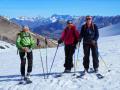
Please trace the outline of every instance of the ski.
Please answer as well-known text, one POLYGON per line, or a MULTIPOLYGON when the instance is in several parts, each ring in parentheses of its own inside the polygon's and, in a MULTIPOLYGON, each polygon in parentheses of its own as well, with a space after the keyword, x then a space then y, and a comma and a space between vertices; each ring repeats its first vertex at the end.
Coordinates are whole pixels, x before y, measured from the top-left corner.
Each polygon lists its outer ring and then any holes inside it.
POLYGON ((25 79, 20 81, 18 84, 18 85, 22 85, 31 84, 32 82, 33 81, 27 78, 25 78, 25 79))
POLYGON ((22 85, 31 84, 33 82, 31 80, 27 80, 23 82, 20 81, 18 84, 18 85, 22 85))
POLYGON ((57 74, 53 77, 56 78, 58 78, 64 76, 66 74, 72 74, 72 75, 73 77, 78 75, 75 73, 73 75, 72 72, 63 72, 59 74, 57 74))
POLYGON ((61 77, 65 74, 69 74, 71 72, 63 72, 59 74, 56 74, 54 77, 56 78, 61 77))
POLYGON ((59 74, 57 74, 53 77, 55 78, 58 78, 63 76, 63 73, 59 74))
POLYGON ((96 76, 98 79, 103 79, 104 77, 102 74, 98 73, 96 73, 94 72, 93 68, 90 68, 89 74, 90 73, 95 73, 96 76))
POLYGON ((76 76, 76 78, 87 79, 86 74, 88 73, 84 71, 82 71, 79 76, 76 76))
POLYGON ((29 84, 33 82, 30 80, 31 79, 26 77, 25 80, 26 84, 29 84))
POLYGON ((30 80, 26 80, 26 84, 31 84, 33 82, 30 80))
POLYGON ((20 80, 22 81, 19 81, 18 85, 22 85, 23 84, 24 85, 25 84, 25 80, 20 80))
POLYGON ((97 78, 99 79, 103 79, 104 77, 102 74, 98 73, 96 73, 97 78))

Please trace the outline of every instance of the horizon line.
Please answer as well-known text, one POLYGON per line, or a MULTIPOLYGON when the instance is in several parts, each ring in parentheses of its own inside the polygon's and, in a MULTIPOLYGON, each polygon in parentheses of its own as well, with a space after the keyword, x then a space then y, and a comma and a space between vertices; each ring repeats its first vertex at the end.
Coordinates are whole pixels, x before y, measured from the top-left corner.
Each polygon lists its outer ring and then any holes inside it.
POLYGON ((30 16, 24 15, 14 16, 4 15, 0 14, 0 16, 11 18, 16 18, 25 17, 29 18, 36 17, 49 18, 55 15, 61 16, 59 15, 63 16, 67 15, 70 16, 75 17, 73 16, 78 17, 84 17, 88 15, 92 16, 96 16, 109 17, 116 16, 120 16, 120 14, 112 15, 89 15, 91 14, 83 15, 75 15, 63 14, 53 14, 49 16, 36 15, 30 16))

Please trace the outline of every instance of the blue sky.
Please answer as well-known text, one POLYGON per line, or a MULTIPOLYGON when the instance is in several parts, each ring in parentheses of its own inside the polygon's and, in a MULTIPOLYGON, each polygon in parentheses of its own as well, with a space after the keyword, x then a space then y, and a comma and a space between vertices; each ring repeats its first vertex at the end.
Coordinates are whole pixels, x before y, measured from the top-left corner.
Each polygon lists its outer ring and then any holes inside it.
POLYGON ((83 16, 84 15, 100 15, 105 16, 120 15, 120 0, 0 0, 0 15, 8 16, 11 17, 26 16, 30 17, 37 16, 48 17, 54 14, 66 15, 70 14, 69 15, 83 16))

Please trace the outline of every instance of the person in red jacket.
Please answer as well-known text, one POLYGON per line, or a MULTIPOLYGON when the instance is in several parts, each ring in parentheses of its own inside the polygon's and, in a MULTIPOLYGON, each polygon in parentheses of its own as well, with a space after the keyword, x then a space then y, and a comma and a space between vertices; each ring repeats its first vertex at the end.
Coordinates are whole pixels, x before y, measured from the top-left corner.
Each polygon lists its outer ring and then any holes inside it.
POLYGON ((65 71, 63 72, 69 73, 70 72, 72 67, 73 67, 73 55, 75 51, 76 47, 76 45, 78 42, 79 37, 79 33, 76 29, 76 26, 71 22, 73 21, 69 20, 67 21, 67 25, 62 33, 61 37, 58 41, 58 44, 61 44, 63 41, 65 45, 65 65, 64 63, 65 71))

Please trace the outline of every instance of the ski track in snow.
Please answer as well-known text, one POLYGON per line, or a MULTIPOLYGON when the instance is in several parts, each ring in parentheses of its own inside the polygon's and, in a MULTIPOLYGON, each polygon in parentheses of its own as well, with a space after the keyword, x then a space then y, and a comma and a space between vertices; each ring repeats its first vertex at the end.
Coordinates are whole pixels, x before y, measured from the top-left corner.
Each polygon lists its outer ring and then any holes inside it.
MULTIPOLYGON (((100 62, 100 66, 99 71, 105 76, 104 78, 100 80, 92 73, 85 75, 86 79, 78 78, 75 77, 77 76, 71 76, 75 73, 64 74, 60 77, 55 78, 57 77, 54 76, 61 74, 64 70, 63 63, 64 65, 64 49, 63 47, 59 47, 57 55, 53 66, 52 71, 49 75, 48 79, 44 79, 44 75, 42 71, 42 68, 40 58, 40 54, 39 50, 34 50, 33 55, 34 55, 33 68, 33 72, 30 74, 32 74, 31 79, 33 82, 32 84, 22 85, 18 85, 20 77, 20 69, 19 71, 20 65, 20 59, 18 54, 17 56, 17 50, 15 47, 8 45, 11 47, 9 48, 4 50, 0 49, 0 90, 120 90, 120 45, 119 40, 120 42, 120 36, 114 36, 112 37, 100 38, 99 43, 99 50, 100 54, 103 58, 107 65, 111 71, 107 73, 107 69, 104 64, 102 60, 99 57, 100 62)), ((77 61, 77 64, 76 69, 77 71, 76 75, 77 74, 78 76, 83 69, 82 61, 83 55, 82 43, 81 45, 79 55, 79 61, 77 61)), ((55 52, 56 48, 49 48, 48 51, 48 63, 49 69, 52 62, 55 52)), ((41 49, 41 51, 44 63, 44 68, 45 66, 46 51, 45 49, 41 49)), ((0 41, 0 45, 6 45, 9 43, 4 43, 0 41)), ((77 49, 75 55, 77 60, 77 49)), ((90 63, 90 67, 92 67, 92 63, 90 63)), ((74 70, 73 68, 72 73, 74 70)))

